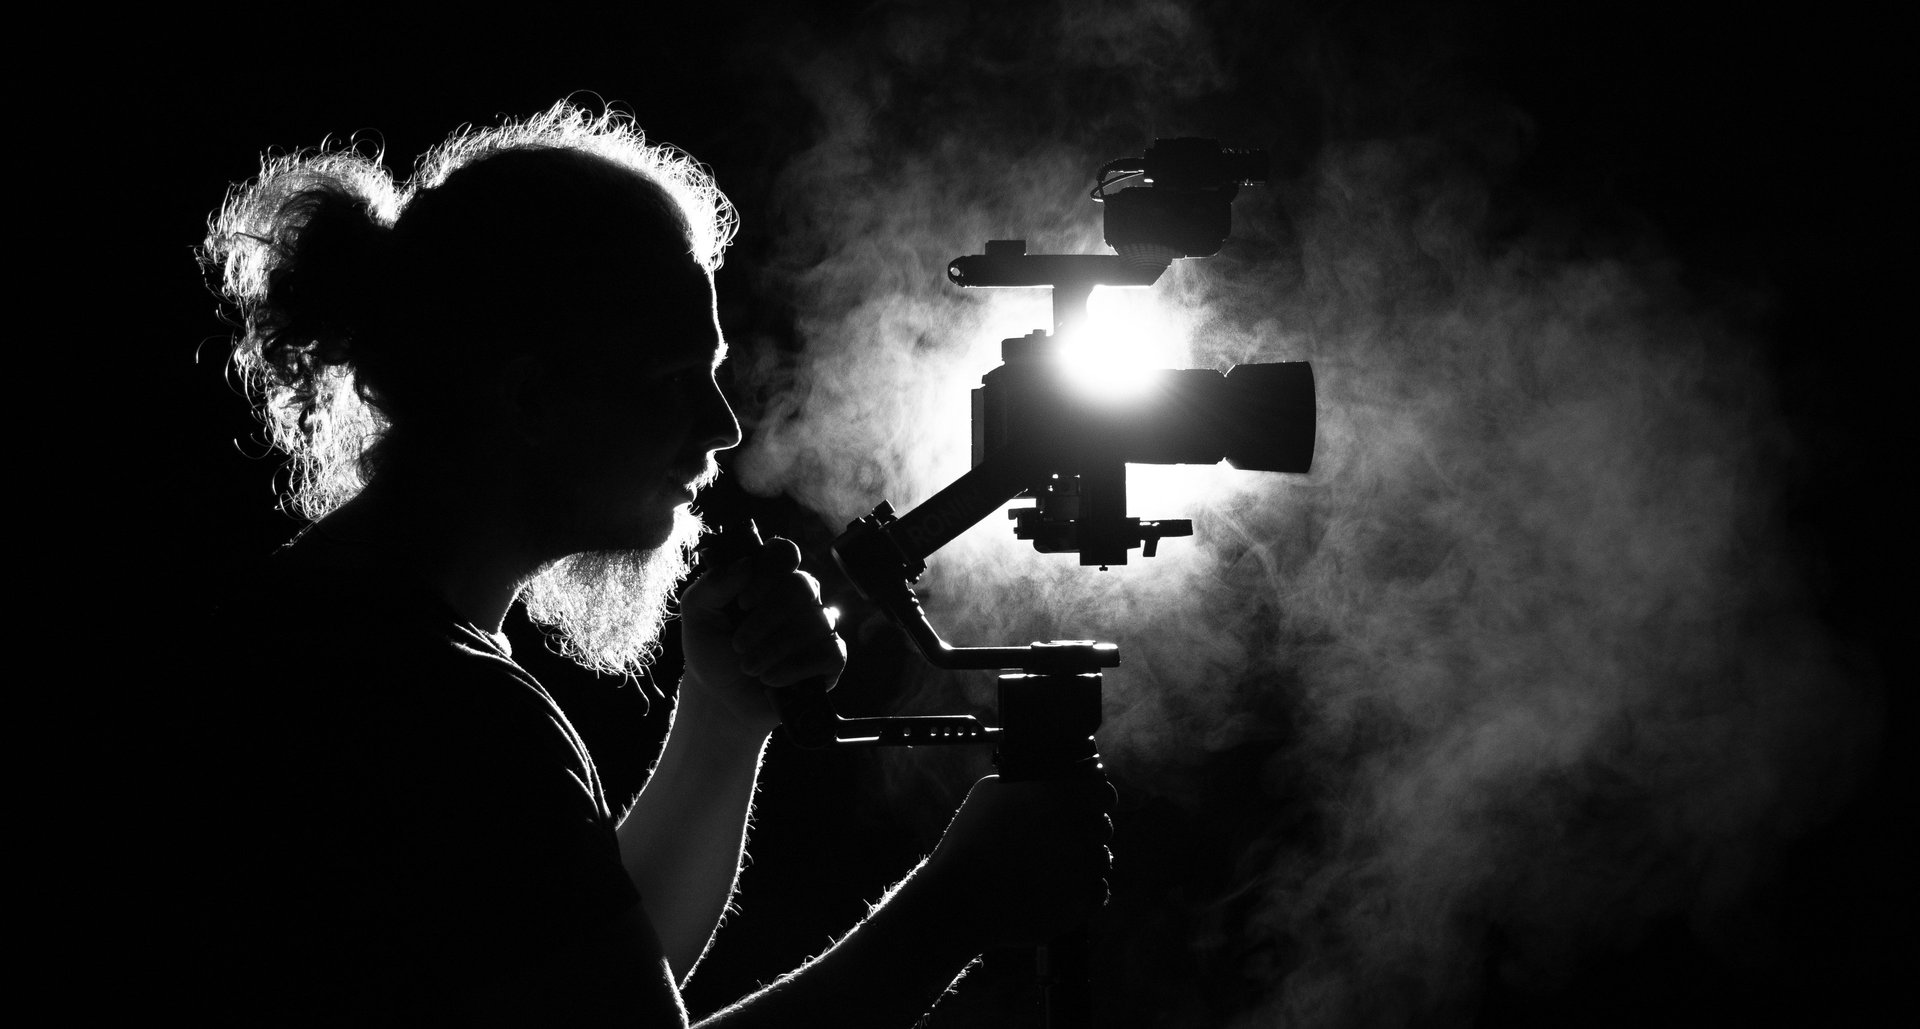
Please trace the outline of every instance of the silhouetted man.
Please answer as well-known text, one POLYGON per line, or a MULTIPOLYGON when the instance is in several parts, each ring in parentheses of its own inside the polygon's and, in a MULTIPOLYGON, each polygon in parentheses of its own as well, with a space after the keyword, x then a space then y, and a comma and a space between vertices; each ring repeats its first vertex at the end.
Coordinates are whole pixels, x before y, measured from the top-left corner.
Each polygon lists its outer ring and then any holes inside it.
MULTIPOLYGON (((227 600, 214 630, 225 651, 211 674, 195 758, 200 785, 181 816, 203 842, 193 904, 215 946, 203 962, 209 1008, 249 1024, 685 1025, 679 990, 702 956, 735 884, 760 757, 777 717, 767 691, 842 670, 845 653, 791 544, 780 540, 693 583, 681 611, 686 669, 664 753, 630 812, 611 808, 586 747, 540 684, 515 663, 499 626, 516 598, 586 667, 625 674, 645 668, 700 527, 687 504, 740 433, 713 375, 726 356, 710 283, 734 224, 729 204, 685 154, 646 144, 628 121, 561 106, 525 122, 457 135, 428 156, 405 188, 352 150, 280 157, 228 198, 204 253, 246 321, 234 351, 276 443, 292 457, 292 503, 313 522, 227 600)), ((1108 787, 981 782, 933 854, 836 945, 795 973, 711 1017, 713 1026, 910 1025, 983 947, 1045 938, 1082 918, 1102 895, 1108 787)))

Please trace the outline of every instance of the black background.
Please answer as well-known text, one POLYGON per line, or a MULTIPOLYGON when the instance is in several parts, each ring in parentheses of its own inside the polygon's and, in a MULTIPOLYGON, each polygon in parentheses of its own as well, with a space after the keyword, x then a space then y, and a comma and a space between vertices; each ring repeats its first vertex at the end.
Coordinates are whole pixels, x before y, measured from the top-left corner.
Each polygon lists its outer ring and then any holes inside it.
MULTIPOLYGON (((1529 112, 1539 135, 1515 185, 1593 223, 1652 227, 1703 290, 1760 288, 1773 302, 1756 320, 1801 457, 1788 494, 1789 529, 1823 618, 1887 696, 1886 740, 1874 776, 1841 812, 1798 844, 1747 902, 1788 944, 1762 965, 1730 965, 1694 941, 1683 924, 1654 925, 1635 949, 1593 956, 1564 987, 1543 996, 1491 987, 1472 1016, 1485 1025, 1722 1024, 1787 1015, 1838 1025, 1870 1022, 1879 1003, 1912 1010, 1894 988, 1911 967, 1912 706, 1900 653, 1911 608, 1903 497, 1913 470, 1906 363, 1913 333, 1895 313, 1907 295, 1908 175, 1894 143, 1912 129, 1889 29, 1836 8, 1682 14, 1650 5, 1450 4, 1443 27, 1459 75, 1529 112)), ((747 269, 771 247, 761 213, 780 167, 820 131, 814 111, 781 84, 776 59, 798 21, 823 39, 873 12, 851 4, 784 5, 777 15, 722 1, 668 19, 630 7, 492 15, 480 23, 330 10, 280 16, 164 18, 130 28, 145 41, 108 69, 110 117, 137 130, 131 151, 109 134, 90 158, 109 175, 94 205, 132 259, 137 316, 97 339, 109 377, 139 384, 124 413, 139 462, 86 447, 81 474, 111 476, 115 512, 139 501, 114 532, 151 544, 161 605, 186 612, 232 562, 274 547, 297 527, 274 509, 272 458, 260 455, 254 421, 223 375, 224 330, 191 255, 228 183, 251 175, 261 151, 377 129, 397 172, 456 125, 534 112, 580 89, 630 106, 650 133, 706 160, 743 213, 744 232, 719 279, 725 324, 734 337, 790 338, 778 300, 755 296, 747 269)), ((855 781, 846 756, 800 754, 775 744, 745 887, 753 901, 715 950, 689 1001, 706 1010, 822 947, 928 844, 924 818, 900 818, 836 791, 855 781)), ((597 739, 641 742, 595 747, 611 783, 635 785, 661 724, 632 690, 610 691, 524 644, 519 651, 597 739)), ((1351 39, 1428 18, 1417 5, 1319 3, 1285 7, 1286 16, 1351 39)), ((769 530, 799 535, 822 569, 813 519, 783 501, 715 495, 708 507, 751 509, 769 530)), ((167 668, 218 634, 189 625, 160 642, 167 668)), ((900 654, 859 657, 855 675, 879 677, 900 654)), ((1327 120, 1329 136, 1369 128, 1327 120)), ((660 678, 674 679, 671 650, 660 678)))

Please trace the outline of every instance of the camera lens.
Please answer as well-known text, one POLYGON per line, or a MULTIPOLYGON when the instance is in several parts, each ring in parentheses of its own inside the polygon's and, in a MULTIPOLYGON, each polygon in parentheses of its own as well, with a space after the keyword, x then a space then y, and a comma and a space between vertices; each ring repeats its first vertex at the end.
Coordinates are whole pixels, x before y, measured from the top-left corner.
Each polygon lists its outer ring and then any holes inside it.
POLYGON ((1301 473, 1310 471, 1316 438, 1316 397, 1311 365, 1305 362, 1238 365, 1226 373, 1225 403, 1217 424, 1223 439, 1226 459, 1235 469, 1301 473))

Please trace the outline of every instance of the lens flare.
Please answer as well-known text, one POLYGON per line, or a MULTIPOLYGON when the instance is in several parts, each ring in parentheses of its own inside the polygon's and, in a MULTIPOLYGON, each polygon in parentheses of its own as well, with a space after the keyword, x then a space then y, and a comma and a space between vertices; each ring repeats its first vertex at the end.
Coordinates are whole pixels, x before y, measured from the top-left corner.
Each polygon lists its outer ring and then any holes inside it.
POLYGON ((1180 366, 1188 349, 1179 325, 1161 308, 1155 305, 1150 291, 1131 289, 1099 289, 1092 293, 1085 322, 1061 334, 1060 358, 1069 368, 1070 381, 1093 397, 1121 404, 1139 397, 1151 382, 1148 374, 1155 369, 1180 366))

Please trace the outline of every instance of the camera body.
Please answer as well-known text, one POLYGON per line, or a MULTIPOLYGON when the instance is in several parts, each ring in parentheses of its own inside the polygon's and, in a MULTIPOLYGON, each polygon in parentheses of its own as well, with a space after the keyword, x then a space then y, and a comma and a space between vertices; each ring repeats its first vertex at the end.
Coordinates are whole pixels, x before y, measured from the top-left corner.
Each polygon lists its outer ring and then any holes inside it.
POLYGON ((1105 206, 1105 237, 1118 255, 1031 255, 1021 240, 989 240, 982 254, 955 258, 948 278, 962 287, 1050 287, 1053 291, 1055 329, 1003 341, 1002 365, 986 374, 973 396, 973 462, 976 469, 1020 469, 1014 475, 1036 506, 1012 512, 1017 537, 1048 553, 1077 552, 1084 565, 1124 564, 1135 547, 1152 557, 1162 537, 1191 534, 1185 521, 1146 521, 1126 515, 1126 463, 1215 463, 1225 460, 1236 469, 1303 473, 1310 470, 1315 440, 1315 388, 1310 366, 1303 362, 1243 365, 1221 372, 1210 369, 1162 369, 1147 373, 1140 389, 1124 399, 1100 396, 1077 386, 1060 354, 1062 334, 1083 324, 1088 298, 1095 286, 1149 286, 1177 259, 1216 255, 1231 230, 1230 204, 1241 186, 1265 180, 1268 158, 1260 151, 1230 149, 1209 138, 1158 139, 1141 157, 1110 161, 1099 170, 1091 197, 1105 206), (1113 188, 1136 178, 1140 185, 1113 188))
POLYGON ((1143 556, 1155 556, 1159 538, 1191 534, 1190 523, 1180 520, 1144 521, 1126 514, 1125 464, 1227 464, 1241 470, 1304 472, 1311 468, 1315 436, 1314 381, 1307 362, 1240 365, 1223 373, 1212 369, 1160 369, 1149 372, 1123 402, 1093 393, 1072 381, 1072 370, 1056 356, 1053 337, 1040 331, 1003 341, 1003 364, 987 373, 973 395, 973 464, 1018 460, 1040 476, 1027 490, 1036 506, 1012 511, 1017 536, 1044 553, 1078 552, 1082 565, 1126 564, 1129 550, 1142 547, 1143 556))

